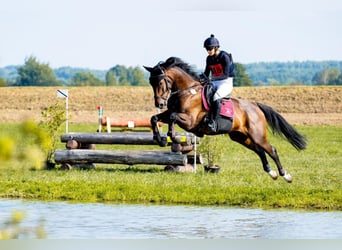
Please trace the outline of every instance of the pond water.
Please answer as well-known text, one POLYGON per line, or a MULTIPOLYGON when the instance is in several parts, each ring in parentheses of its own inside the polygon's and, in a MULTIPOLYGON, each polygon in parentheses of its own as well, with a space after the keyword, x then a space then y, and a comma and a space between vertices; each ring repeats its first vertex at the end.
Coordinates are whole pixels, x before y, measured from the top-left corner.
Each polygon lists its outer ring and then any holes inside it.
POLYGON ((156 205, 114 204, 92 203, 45 202, 37 201, 0 199, 0 229, 5 219, 9 218, 11 213, 16 210, 25 212, 26 216, 22 226, 37 226, 40 219, 45 219, 44 226, 48 239, 161 239, 294 239, 342 239, 342 212, 314 212, 283 210, 273 210, 251 209, 224 207, 178 206, 156 205))

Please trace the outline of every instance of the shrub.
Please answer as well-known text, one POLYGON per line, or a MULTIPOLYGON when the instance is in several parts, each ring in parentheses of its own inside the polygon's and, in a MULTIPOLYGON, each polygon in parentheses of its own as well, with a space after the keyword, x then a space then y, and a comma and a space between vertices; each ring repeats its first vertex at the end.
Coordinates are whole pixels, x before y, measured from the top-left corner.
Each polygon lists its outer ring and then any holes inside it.
POLYGON ((26 217, 24 213, 20 211, 14 211, 9 219, 3 222, 5 223, 0 223, 0 239, 19 239, 32 236, 38 238, 45 238, 46 235, 43 223, 43 221, 40 221, 38 225, 34 227, 26 227, 21 225, 25 218, 26 217))
POLYGON ((218 164, 221 160, 223 156, 224 151, 222 146, 220 142, 220 140, 222 136, 218 135, 214 135, 216 136, 204 136, 201 140, 199 145, 198 148, 199 153, 202 153, 207 161, 208 166, 214 166, 218 164))
MULTIPOLYGON (((48 107, 44 110, 43 110, 41 114, 43 119, 40 124, 40 125, 45 131, 51 140, 51 142, 50 146, 47 151, 47 156, 46 158, 47 162, 54 162, 53 157, 59 137, 59 128, 60 128, 62 124, 66 122, 66 115, 65 108, 61 103, 57 102, 53 105, 48 107)), ((42 143, 44 142, 43 140, 42 143)))
POLYGON ((14 154, 15 144, 15 140, 9 137, 0 137, 0 160, 7 160, 5 161, 11 160, 14 154))

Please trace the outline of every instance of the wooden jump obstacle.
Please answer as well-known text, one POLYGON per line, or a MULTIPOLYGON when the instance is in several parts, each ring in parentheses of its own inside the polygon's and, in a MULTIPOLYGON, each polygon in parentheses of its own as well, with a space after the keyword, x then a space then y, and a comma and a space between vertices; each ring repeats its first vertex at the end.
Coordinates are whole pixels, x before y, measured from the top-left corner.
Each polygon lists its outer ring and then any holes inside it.
MULTIPOLYGON (((162 139, 167 145, 171 145, 171 152, 152 150, 145 150, 123 151, 117 150, 113 151, 107 150, 95 150, 95 144, 112 144, 135 145, 159 145, 154 139, 152 133, 148 132, 142 132, 139 128, 138 132, 129 132, 111 133, 111 127, 127 128, 130 129, 137 127, 147 127, 151 130, 151 125, 150 120, 144 119, 111 119, 107 117, 103 117, 103 108, 99 105, 97 108, 99 116, 98 123, 99 126, 98 133, 68 133, 61 136, 61 142, 66 142, 66 146, 67 150, 56 150, 54 154, 54 159, 57 164, 62 164, 63 167, 69 169, 74 165, 84 164, 93 167, 95 163, 123 164, 130 165, 142 164, 159 165, 163 165, 172 169, 177 168, 177 172, 182 167, 186 172, 189 165, 192 170, 196 171, 196 163, 203 163, 201 156, 196 155, 196 150, 193 155, 188 153, 196 149, 195 145, 200 142, 192 133, 180 133, 176 134, 176 142, 172 142, 166 134, 162 134, 162 139), (105 125, 108 133, 101 133, 105 125), (188 162, 195 165, 194 169, 188 162)), ((159 128, 164 124, 158 123, 159 128)))
MULTIPOLYGON (((129 128, 142 127, 146 127, 151 128, 151 124, 149 119, 115 119, 107 117, 102 117, 102 118, 101 122, 103 126, 107 126, 108 123, 111 127, 125 127, 129 128)), ((163 125, 163 123, 159 122, 158 121, 158 125, 159 127, 163 125)))
MULTIPOLYGON (((124 130, 129 130, 131 131, 136 128, 146 128, 150 129, 146 131, 150 131, 152 126, 150 120, 150 119, 135 118, 127 119, 111 118, 107 116, 103 116, 103 108, 100 104, 97 107, 99 117, 98 118, 98 123, 99 127, 98 132, 105 132, 104 129, 106 126, 107 130, 106 132, 110 133, 112 127, 115 128, 120 128, 122 132, 124 130)), ((162 122, 157 122, 159 129, 163 126, 162 122)), ((139 129, 139 131, 144 131, 141 129, 139 129)))
MULTIPOLYGON (((114 144, 137 145, 157 145, 157 142, 153 138, 153 134, 144 132, 123 132, 119 133, 73 133, 63 134, 61 137, 61 142, 75 141, 77 146, 69 147, 70 148, 79 148, 77 144, 114 144)), ((195 141, 195 136, 190 133, 176 133, 176 139, 177 143, 181 145, 192 145, 195 141)), ((167 141, 168 145, 171 145, 172 143, 171 139, 165 134, 161 134, 163 140, 167 141)), ((198 139, 196 139, 196 143, 198 143, 198 139)))
POLYGON ((143 150, 141 151, 120 151, 98 150, 75 149, 73 150, 57 150, 55 153, 55 159, 56 163, 69 163, 73 164, 88 163, 100 163, 123 164, 132 165, 141 164, 164 165, 187 165, 187 155, 172 152, 162 151, 143 150))
MULTIPOLYGON (((149 119, 137 119, 139 118, 131 119, 126 119, 110 118, 105 116, 99 118, 99 130, 97 131, 104 132, 108 132, 108 133, 112 132, 112 128, 116 131, 135 131, 136 128, 138 130, 136 131, 141 131, 150 132, 152 126, 149 119)), ((158 122, 158 128, 162 128, 163 124, 162 122, 158 122)))
POLYGON ((95 144, 113 144, 136 145, 159 145, 153 138, 153 134, 148 132, 121 132, 119 133, 70 133, 61 135, 61 141, 66 143, 67 150, 57 150, 54 155, 55 163, 65 165, 102 163, 131 165, 142 164, 152 165, 179 166, 186 166, 190 164, 198 163, 202 164, 204 159, 199 155, 188 153, 194 150, 194 144, 199 144, 199 139, 191 133, 176 133, 176 139, 177 143, 173 143, 166 134, 161 134, 168 145, 171 145, 171 152, 167 151, 153 150, 115 151, 105 150, 95 150, 95 144))

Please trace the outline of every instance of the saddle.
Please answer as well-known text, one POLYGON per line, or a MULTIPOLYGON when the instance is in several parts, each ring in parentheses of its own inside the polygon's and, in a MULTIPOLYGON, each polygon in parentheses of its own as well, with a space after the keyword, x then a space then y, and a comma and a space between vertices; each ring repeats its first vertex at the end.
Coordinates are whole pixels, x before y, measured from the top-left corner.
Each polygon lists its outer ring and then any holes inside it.
MULTIPOLYGON (((219 115, 216 121, 217 123, 218 128, 217 130, 217 134, 227 133, 231 130, 233 117, 234 115, 234 106, 232 100, 228 97, 220 100, 220 108, 219 115)), ((202 99, 203 105, 205 109, 209 114, 211 111, 213 96, 215 92, 215 88, 210 84, 206 84, 202 90, 202 99)))
MULTIPOLYGON (((202 90, 202 99, 204 107, 207 112, 209 112, 211 111, 213 96, 215 92, 215 88, 210 84, 206 84, 202 90)), ((233 118, 234 114, 234 106, 232 100, 229 98, 231 97, 226 97, 222 99, 221 100, 220 115, 229 118, 233 118)))

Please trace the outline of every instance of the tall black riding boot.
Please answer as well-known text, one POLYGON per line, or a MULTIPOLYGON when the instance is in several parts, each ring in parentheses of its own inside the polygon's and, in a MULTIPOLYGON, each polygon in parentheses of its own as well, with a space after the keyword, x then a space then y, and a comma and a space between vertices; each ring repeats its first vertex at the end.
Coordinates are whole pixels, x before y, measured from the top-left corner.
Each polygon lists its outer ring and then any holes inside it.
POLYGON ((220 109, 220 101, 221 101, 220 99, 213 102, 212 110, 211 119, 208 124, 208 130, 211 132, 216 132, 217 130, 217 124, 216 120, 218 117, 220 109))

